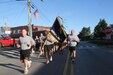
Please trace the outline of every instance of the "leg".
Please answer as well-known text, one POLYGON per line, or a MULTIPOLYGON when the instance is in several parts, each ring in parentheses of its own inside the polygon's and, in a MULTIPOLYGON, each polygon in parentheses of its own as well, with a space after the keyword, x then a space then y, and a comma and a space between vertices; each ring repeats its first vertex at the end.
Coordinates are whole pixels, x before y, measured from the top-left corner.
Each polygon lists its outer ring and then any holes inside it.
POLYGON ((24 74, 27 74, 28 73, 28 69, 31 63, 29 64, 30 51, 30 49, 28 50, 22 50, 22 54, 23 58, 21 59, 23 59, 24 67, 24 74))
POLYGON ((73 50, 73 58, 77 57, 76 56, 76 50, 73 50))
POLYGON ((42 53, 40 43, 38 46, 39 53, 38 57, 39 59, 42 53))
POLYGON ((24 60, 24 74, 27 74, 28 72, 28 59, 26 57, 24 60))
POLYGON ((53 51, 52 50, 49 51, 50 61, 54 60, 53 59, 52 57, 53 51))
POLYGON ((46 55, 46 62, 48 65, 49 61, 49 53, 47 51, 45 55, 46 55))
POLYGON ((73 51, 70 51, 70 57, 72 60, 73 56, 73 51))
POLYGON ((73 47, 72 56, 72 60, 70 61, 74 62, 75 60, 76 55, 76 51, 73 47))
POLYGON ((25 58, 24 61, 24 67, 27 68, 28 66, 28 58, 25 58))
POLYGON ((70 53, 70 57, 72 60, 73 54, 73 52, 72 47, 69 47, 70 53))
POLYGON ((48 45, 45 45, 44 48, 46 61, 47 65, 49 62, 49 49, 48 45))

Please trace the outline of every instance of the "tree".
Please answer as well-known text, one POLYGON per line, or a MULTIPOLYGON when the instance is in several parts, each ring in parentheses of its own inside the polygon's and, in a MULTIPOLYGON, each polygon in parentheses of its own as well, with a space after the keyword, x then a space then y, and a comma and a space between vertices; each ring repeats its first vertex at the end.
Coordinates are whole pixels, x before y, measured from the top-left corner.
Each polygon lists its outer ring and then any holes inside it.
POLYGON ((86 39, 90 36, 91 32, 90 27, 83 27, 81 31, 78 36, 80 37, 78 38, 85 39, 86 39))
POLYGON ((104 30, 107 26, 107 24, 105 20, 103 18, 101 21, 101 18, 99 22, 94 29, 94 37, 96 37, 103 38, 105 35, 104 30))
POLYGON ((110 24, 110 26, 113 30, 113 24, 110 24))

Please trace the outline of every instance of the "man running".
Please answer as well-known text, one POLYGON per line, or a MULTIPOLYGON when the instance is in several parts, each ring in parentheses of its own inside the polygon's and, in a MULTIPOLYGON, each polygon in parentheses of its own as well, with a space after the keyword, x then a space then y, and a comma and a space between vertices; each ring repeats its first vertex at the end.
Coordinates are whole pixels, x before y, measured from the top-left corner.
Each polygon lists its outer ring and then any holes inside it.
POLYGON ((73 63, 74 61, 75 56, 76 58, 76 46, 78 42, 79 44, 80 40, 77 35, 74 34, 74 30, 71 30, 71 33, 68 37, 68 41, 70 53, 70 57, 72 61, 73 63))
POLYGON ((48 35, 49 33, 49 31, 45 31, 45 35, 46 35, 45 39, 44 48, 46 60, 47 65, 49 62, 49 60, 52 61, 52 56, 50 52, 51 52, 53 46, 53 42, 54 43, 52 38, 48 35))
POLYGON ((29 59, 30 55, 31 47, 34 41, 31 37, 27 35, 27 33, 26 29, 23 29, 22 31, 22 35, 19 39, 19 43, 18 47, 20 47, 21 48, 20 53, 20 59, 24 65, 24 74, 27 74, 28 73, 28 69, 31 65, 31 61, 29 59))

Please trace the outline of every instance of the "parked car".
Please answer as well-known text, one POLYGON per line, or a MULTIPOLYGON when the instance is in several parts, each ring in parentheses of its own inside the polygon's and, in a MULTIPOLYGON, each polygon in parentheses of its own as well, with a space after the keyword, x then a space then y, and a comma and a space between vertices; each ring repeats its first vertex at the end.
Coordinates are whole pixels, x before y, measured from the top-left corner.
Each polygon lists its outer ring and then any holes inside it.
POLYGON ((9 36, 0 35, 0 49, 1 47, 10 46, 15 46, 17 44, 19 40, 18 39, 14 39, 9 36))

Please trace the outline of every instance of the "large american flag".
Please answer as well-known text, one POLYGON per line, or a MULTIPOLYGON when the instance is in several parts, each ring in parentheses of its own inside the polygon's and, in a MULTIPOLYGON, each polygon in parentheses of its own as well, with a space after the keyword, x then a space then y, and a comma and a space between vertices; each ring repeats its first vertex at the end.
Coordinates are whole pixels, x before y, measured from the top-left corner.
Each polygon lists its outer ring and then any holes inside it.
POLYGON ((64 40, 67 38, 67 34, 64 29, 60 22, 60 21, 59 17, 57 17, 52 27, 50 32, 54 38, 57 38, 55 39, 61 43, 65 41, 64 40))

